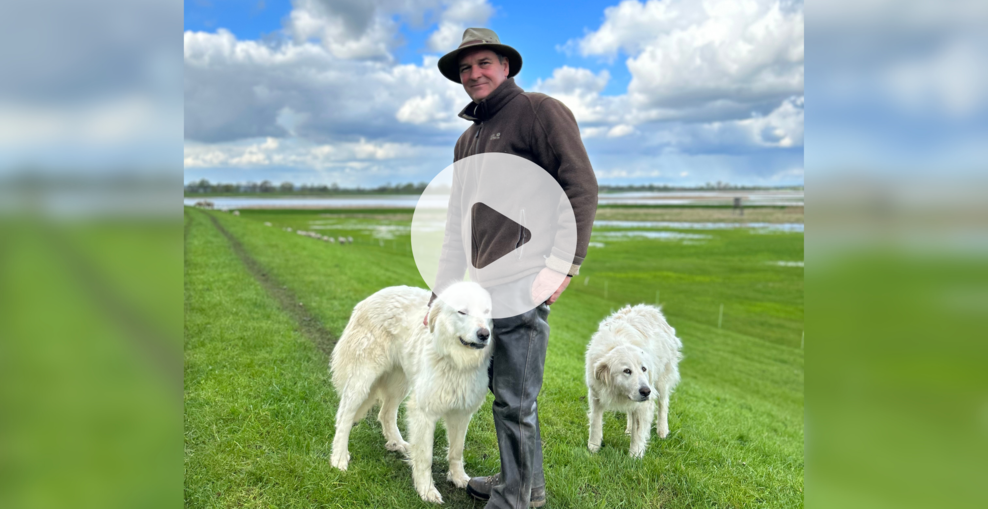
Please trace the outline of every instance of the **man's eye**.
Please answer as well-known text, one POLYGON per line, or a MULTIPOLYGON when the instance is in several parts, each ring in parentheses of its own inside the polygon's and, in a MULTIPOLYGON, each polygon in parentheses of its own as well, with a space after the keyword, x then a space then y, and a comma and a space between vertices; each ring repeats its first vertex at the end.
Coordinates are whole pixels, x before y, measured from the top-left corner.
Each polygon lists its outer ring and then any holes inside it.
POLYGON ((631 369, 626 369, 625 368, 624 373, 629 375, 633 373, 632 372, 631 369))

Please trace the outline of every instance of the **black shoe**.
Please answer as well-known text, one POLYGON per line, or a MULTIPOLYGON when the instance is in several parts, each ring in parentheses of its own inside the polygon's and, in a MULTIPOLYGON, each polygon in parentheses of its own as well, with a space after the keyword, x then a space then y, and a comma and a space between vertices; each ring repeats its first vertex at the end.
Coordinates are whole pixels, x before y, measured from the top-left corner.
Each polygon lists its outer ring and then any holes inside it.
MULTIPOLYGON (((491 476, 471 478, 466 489, 469 495, 476 499, 485 501, 489 500, 492 489, 500 480, 500 473, 491 476)), ((544 506, 546 502, 546 497, 545 486, 533 487, 529 507, 534 508, 538 508, 544 506)))

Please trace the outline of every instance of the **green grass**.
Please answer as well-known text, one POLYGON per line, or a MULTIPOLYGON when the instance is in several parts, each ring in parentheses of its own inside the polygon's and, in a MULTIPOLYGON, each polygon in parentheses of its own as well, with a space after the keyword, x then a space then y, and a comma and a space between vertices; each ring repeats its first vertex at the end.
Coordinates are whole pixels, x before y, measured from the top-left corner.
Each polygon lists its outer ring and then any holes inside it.
POLYGON ((182 455, 180 447, 181 335, 176 324, 182 312, 180 225, 175 221, 74 218, 71 222, 54 223, 34 218, 0 218, 0 312, 0 472, 0 507, 147 508, 172 507, 181 502, 174 485, 182 478, 176 466, 182 455))
MULTIPOLYGON (((802 261, 803 234, 766 234, 743 230, 699 231, 710 237, 696 243, 650 240, 603 241, 606 247, 592 248, 584 267, 550 315, 551 334, 540 407, 549 507, 801 507, 803 503, 803 353, 800 347, 803 316, 803 268, 774 265, 775 261, 802 261), (684 342, 683 380, 671 402, 670 435, 665 441, 653 436, 644 460, 629 459, 623 414, 605 416, 603 449, 594 456, 588 452, 583 358, 586 344, 600 320, 625 303, 654 302, 657 290, 668 319, 684 342), (724 305, 723 328, 717 328, 720 304, 724 305)), ((241 216, 187 209, 185 360, 185 500, 189 507, 425 507, 412 486, 410 469, 398 454, 386 451, 378 422, 368 418, 352 432, 350 471, 338 472, 328 462, 337 397, 329 381, 328 357, 301 333, 290 313, 258 282, 210 218, 210 214, 243 245, 246 252, 333 334, 340 334, 355 303, 383 287, 402 284, 424 287, 411 259, 406 232, 387 240, 374 237, 373 225, 407 226, 411 214, 398 211, 243 211, 241 216), (340 247, 283 231, 282 227, 311 230, 321 225, 324 235, 353 235, 355 244, 340 247)), ((490 395, 470 426, 465 453, 468 474, 485 475, 499 470, 490 395)), ((445 481, 445 434, 439 428, 433 475, 448 507, 483 507, 445 481)))

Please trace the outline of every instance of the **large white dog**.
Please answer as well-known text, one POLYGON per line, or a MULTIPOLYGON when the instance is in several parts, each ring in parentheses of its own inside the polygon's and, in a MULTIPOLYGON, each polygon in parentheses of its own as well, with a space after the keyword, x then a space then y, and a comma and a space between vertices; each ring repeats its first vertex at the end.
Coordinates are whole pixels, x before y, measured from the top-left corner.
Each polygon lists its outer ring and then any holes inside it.
POLYGON ((351 428, 379 401, 381 406, 378 418, 382 425, 387 449, 406 453, 411 461, 415 488, 425 502, 443 503, 431 474, 435 425, 441 417, 445 423, 449 442, 447 479, 464 489, 470 478, 464 470, 463 449, 468 422, 486 398, 488 379, 487 371, 491 356, 491 301, 488 292, 477 284, 464 282, 452 285, 431 305, 426 329, 422 319, 431 293, 426 290, 402 286, 383 289, 358 304, 332 354, 331 364, 332 378, 341 400, 336 416, 336 430, 332 446, 331 465, 345 471, 349 462, 348 441, 351 428), (398 406, 410 394, 406 407, 410 444, 403 440, 397 425, 398 406))
POLYGON ((591 452, 598 452, 602 442, 602 420, 604 411, 627 412, 627 433, 631 434, 630 455, 639 458, 643 456, 650 436, 650 428, 657 409, 656 431, 661 439, 668 435, 669 396, 680 380, 678 363, 682 358, 682 343, 657 307, 640 304, 633 306, 626 306, 603 320, 588 346, 586 354, 586 381, 589 391, 588 395, 590 427, 588 446, 591 452))

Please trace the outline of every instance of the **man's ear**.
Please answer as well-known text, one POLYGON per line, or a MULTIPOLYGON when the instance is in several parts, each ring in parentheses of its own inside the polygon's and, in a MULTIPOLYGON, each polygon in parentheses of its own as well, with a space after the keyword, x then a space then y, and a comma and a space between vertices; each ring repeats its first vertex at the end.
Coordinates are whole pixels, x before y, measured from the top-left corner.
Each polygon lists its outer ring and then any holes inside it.
POLYGON ((607 383, 607 378, 609 375, 609 366, 606 360, 599 360, 594 366, 594 378, 602 382, 607 383))
POLYGON ((428 321, 430 333, 434 333, 435 325, 441 310, 439 309, 444 305, 440 299, 436 299, 430 308, 429 313, 429 317, 428 321))

